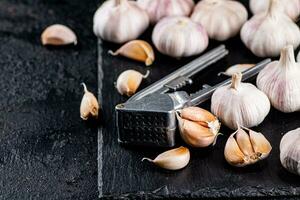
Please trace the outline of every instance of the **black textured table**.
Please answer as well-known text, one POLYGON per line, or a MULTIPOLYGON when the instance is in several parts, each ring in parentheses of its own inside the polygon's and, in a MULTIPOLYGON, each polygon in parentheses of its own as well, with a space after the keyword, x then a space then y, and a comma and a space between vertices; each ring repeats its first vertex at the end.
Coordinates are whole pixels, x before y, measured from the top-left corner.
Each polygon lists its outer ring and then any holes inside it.
MULTIPOLYGON (((300 178, 289 173, 282 168, 279 159, 279 143, 283 133, 296 128, 300 126, 300 113, 284 114, 272 108, 271 112, 262 124, 258 127, 254 127, 254 130, 261 132, 270 140, 273 150, 268 158, 254 165, 243 168, 235 168, 228 165, 223 156, 224 147, 228 136, 233 132, 222 126, 221 132, 225 135, 219 137, 216 146, 203 149, 191 149, 191 160, 188 166, 184 169, 176 172, 159 169, 150 163, 140 161, 144 157, 153 158, 164 149, 128 147, 118 145, 115 121, 114 106, 119 103, 125 102, 126 98, 119 95, 114 88, 114 83, 121 72, 127 69, 136 69, 144 73, 148 68, 151 73, 149 78, 143 81, 141 89, 186 63, 193 58, 177 60, 166 57, 156 52, 157 58, 152 67, 145 67, 141 64, 124 58, 111 56, 106 52, 110 49, 114 50, 119 46, 104 42, 99 44, 99 86, 100 96, 103 100, 104 125, 99 130, 98 140, 99 146, 99 189, 101 197, 118 199, 153 198, 218 198, 223 199, 260 197, 264 200, 268 197, 285 199, 290 198, 297 198, 300 194, 300 178)), ((188 90, 192 92, 204 84, 214 84, 220 80, 217 76, 218 72, 223 71, 230 65, 240 63, 255 63, 262 60, 253 56, 244 46, 238 36, 225 43, 230 52, 229 56, 199 74, 196 79, 193 87, 188 90)), ((141 37, 149 41, 151 29, 141 37)), ((209 49, 221 44, 211 41, 209 49)), ((209 110, 210 101, 200 106, 209 110)), ((178 145, 183 143, 179 140, 178 145)))

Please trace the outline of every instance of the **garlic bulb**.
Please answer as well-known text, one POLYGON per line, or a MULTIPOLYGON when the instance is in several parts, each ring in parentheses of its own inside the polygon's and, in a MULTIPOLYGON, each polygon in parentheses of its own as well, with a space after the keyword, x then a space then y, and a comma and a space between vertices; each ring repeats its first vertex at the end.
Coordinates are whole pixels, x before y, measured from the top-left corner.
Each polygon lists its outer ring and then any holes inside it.
POLYGON ((72 44, 76 45, 77 43, 77 38, 75 34, 71 29, 66 26, 59 24, 55 24, 46 28, 43 32, 41 36, 41 40, 43 45, 51 45, 56 46, 72 44))
MULTIPOLYGON (((295 20, 300 14, 300 0, 280 0, 281 5, 284 9, 285 13, 291 18, 295 20)), ((258 13, 267 11, 270 3, 270 0, 250 0, 250 8, 252 12, 252 13, 256 14, 258 13)))
POLYGON ((172 16, 189 16, 192 11, 194 4, 193 0, 139 0, 137 1, 140 6, 147 11, 150 18, 151 25, 156 23, 161 19, 165 17, 172 16))
POLYGON ((238 64, 234 65, 228 68, 225 72, 221 72, 218 74, 219 76, 222 75, 231 76, 236 73, 241 72, 241 73, 248 70, 256 65, 254 64, 238 64))
POLYGON ((224 0, 201 0, 196 6, 191 17, 192 20, 196 22, 201 24, 206 30, 208 34, 209 38, 221 41, 223 41, 238 34, 243 24, 247 21, 248 15, 246 8, 238 1, 224 0))
POLYGON ((152 38, 154 44, 159 51, 164 54, 174 57, 178 58, 182 57, 186 57, 199 54, 207 48, 208 44, 208 38, 207 34, 205 30, 201 25, 196 23, 192 21, 186 17, 168 17, 161 20, 155 27, 153 31, 152 38))
POLYGON ((294 49, 300 44, 300 32, 299 28, 288 16, 284 14, 278 0, 271 0, 269 8, 267 12, 261 13, 255 15, 248 21, 244 24, 241 30, 241 38, 245 45, 251 50, 253 54, 260 57, 273 56, 277 56, 280 54, 280 50, 285 46, 290 44, 293 45, 294 49))
POLYGON ((225 158, 228 163, 233 166, 241 167, 255 163, 266 158, 270 153, 272 148, 268 140, 261 133, 255 132, 249 129, 243 129, 239 127, 237 131, 232 134, 228 139, 225 146, 224 153, 225 158))
POLYGON ((81 102, 80 109, 80 115, 83 120, 87 120, 90 117, 98 118, 99 106, 98 102, 96 98, 92 93, 88 91, 86 86, 83 82, 82 84, 84 88, 84 95, 81 102))
POLYGON ((132 96, 136 91, 141 83, 143 78, 144 79, 147 78, 150 73, 149 71, 144 75, 143 75, 139 72, 135 70, 126 70, 120 74, 117 80, 116 87, 119 93, 122 95, 132 96))
POLYGON ((94 16, 94 27, 93 27, 95 35, 107 41, 118 43, 122 43, 138 38, 146 29, 149 25, 149 18, 147 13, 137 5, 137 3, 133 1, 123 0, 109 0, 104 2, 100 8, 96 12, 94 16))
POLYGON ((218 135, 219 131, 221 125, 217 118, 209 112, 201 108, 197 107, 188 107, 179 111, 181 116, 177 115, 179 126, 180 134, 182 139, 188 144, 193 147, 206 147, 210 145, 215 143, 218 135))
POLYGON ((212 113, 218 117, 225 125, 232 129, 237 129, 239 125, 246 127, 251 127, 259 125, 264 119, 270 111, 270 103, 266 95, 255 87, 255 86, 249 83, 241 83, 242 73, 237 73, 232 76, 232 81, 231 85, 224 86, 220 87, 213 93, 211 101, 211 109, 212 113))
POLYGON ((259 74, 257 78, 257 84, 258 88, 264 92, 268 97, 272 105, 277 109, 281 111, 286 113, 290 112, 299 111, 300 109, 300 63, 296 63, 295 61, 293 47, 290 45, 282 49, 281 56, 279 61, 274 61, 268 64, 259 74))
POLYGON ((292 173, 299 175, 300 175, 300 128, 293 130, 286 133, 282 138, 280 144, 280 160, 283 167, 292 173))
POLYGON ((190 157, 190 153, 188 148, 184 147, 181 146, 181 147, 175 149, 169 150, 165 152, 158 155, 154 160, 147 158, 143 158, 142 161, 146 160, 153 163, 158 166, 165 169, 172 170, 178 170, 183 168, 189 163, 190 157))

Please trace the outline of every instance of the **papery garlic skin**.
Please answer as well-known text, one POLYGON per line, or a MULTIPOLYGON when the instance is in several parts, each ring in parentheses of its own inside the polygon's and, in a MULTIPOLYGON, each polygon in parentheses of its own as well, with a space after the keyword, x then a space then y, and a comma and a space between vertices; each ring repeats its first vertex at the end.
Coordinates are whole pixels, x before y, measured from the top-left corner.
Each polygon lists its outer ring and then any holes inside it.
POLYGON ((232 129, 237 129, 239 125, 246 127, 251 127, 259 125, 264 119, 270 111, 270 103, 268 98, 263 92, 259 90, 253 85, 249 83, 241 83, 242 73, 237 73, 232 76, 232 81, 231 85, 223 86, 218 88, 213 94, 211 100, 211 112, 215 115, 220 119, 223 124, 232 129))
POLYGON ((148 15, 149 15, 151 24, 155 24, 156 23, 160 20, 165 17, 172 16, 189 16, 192 11, 194 4, 193 0, 139 0, 137 1, 140 6, 147 11, 148 15))
POLYGON ((201 24, 204 27, 208 34, 209 38, 214 39, 219 41, 223 41, 228 39, 238 34, 243 24, 247 21, 248 15, 246 8, 238 1, 224 0, 203 0, 198 3, 194 9, 192 16, 191 14, 191 19, 196 22, 201 24))
POLYGON ((225 72, 221 72, 218 74, 219 76, 222 75, 231 76, 236 73, 241 72, 241 73, 248 70, 256 65, 254 64, 237 64, 232 66, 228 68, 227 68, 225 72))
POLYGON ((291 44, 295 50, 299 46, 300 42, 300 31, 298 26, 283 12, 278 0, 271 0, 270 7, 267 12, 261 13, 255 15, 248 21, 244 24, 241 30, 241 38, 244 44, 251 50, 254 55, 261 57, 265 57, 270 56, 272 57, 279 56, 281 49, 287 45, 291 44))
POLYGON ((149 18, 147 13, 143 9, 139 7, 135 1, 123 0, 108 0, 103 3, 101 7, 99 7, 94 16, 94 26, 93 28, 95 35, 103 39, 104 40, 116 43, 123 43, 137 38, 146 30, 149 25, 149 18))
POLYGON ((98 102, 95 96, 90 92, 88 90, 85 84, 83 82, 82 84, 84 88, 84 95, 81 102, 80 109, 80 115, 83 120, 88 120, 89 117, 98 118, 99 106, 98 102))
MULTIPOLYGON (((281 5, 284 9, 285 13, 286 14, 291 18, 294 20, 300 15, 300 0, 280 0, 281 5)), ((270 0, 250 0, 250 8, 253 14, 257 14, 262 12, 266 12, 268 9, 270 4, 270 0)))
POLYGON ((293 130, 286 133, 282 138, 280 144, 280 159, 282 166, 290 172, 295 174, 300 175, 300 128, 293 130))
POLYGON ((152 36, 152 40, 154 44, 158 51, 166 55, 177 58, 186 57, 196 55, 201 53, 207 48, 208 44, 208 38, 207 34, 205 30, 201 25, 196 23, 192 21, 186 17, 166 17, 159 22, 154 28, 152 36))
POLYGON ((264 92, 268 97, 272 105, 277 109, 281 111, 286 113, 298 111, 300 110, 300 63, 296 63, 295 61, 293 48, 290 44, 281 51, 281 56, 279 61, 274 61, 268 64, 258 75, 257 80, 257 84, 258 88, 264 92))

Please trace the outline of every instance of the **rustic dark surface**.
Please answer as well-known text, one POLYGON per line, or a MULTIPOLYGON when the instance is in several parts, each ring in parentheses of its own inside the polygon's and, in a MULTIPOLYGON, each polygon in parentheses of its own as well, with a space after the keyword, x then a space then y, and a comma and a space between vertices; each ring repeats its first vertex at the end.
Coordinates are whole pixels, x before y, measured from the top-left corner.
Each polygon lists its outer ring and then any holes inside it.
POLYGON ((92 17, 97 5, 97 0, 82 1, 78 0, 0 0, 0 9, 0 113, 0 199, 6 200, 49 199, 96 199, 98 195, 97 186, 97 126, 85 123, 79 118, 79 107, 83 91, 80 83, 85 82, 92 92, 97 93, 97 41, 92 32, 92 17), (79 45, 61 48, 47 48, 42 46, 40 42, 40 35, 44 28, 54 23, 62 23, 72 28, 78 36, 79 45))
MULTIPOLYGON (((144 156, 153 158, 164 149, 138 148, 120 146, 117 141, 117 135, 115 123, 114 106, 119 103, 126 101, 125 97, 120 96, 114 88, 114 83, 121 72, 131 68, 144 72, 148 69, 152 72, 150 77, 142 83, 141 89, 186 63, 191 59, 174 60, 156 53, 157 59, 152 67, 144 67, 143 64, 119 57, 114 58, 107 53, 108 49, 116 50, 119 46, 103 42, 99 47, 99 89, 103 88, 100 95, 103 99, 104 126, 99 131, 98 139, 99 147, 99 189, 101 197, 114 199, 169 198, 218 198, 223 199, 260 197, 262 199, 270 198, 283 199, 296 199, 300 194, 300 178, 287 172, 281 167, 279 159, 279 143, 283 133, 296 128, 300 126, 300 113, 284 114, 272 108, 271 112, 262 124, 253 130, 263 132, 273 145, 273 150, 267 159, 249 167, 240 169, 229 166, 224 159, 223 152, 226 140, 231 131, 223 127, 221 131, 224 135, 219 137, 216 146, 203 149, 191 149, 191 160, 188 166, 183 170, 172 172, 160 169, 147 162, 140 162, 144 156)), ((198 75, 194 87, 188 91, 194 91, 205 82, 213 84, 221 80, 215 75, 235 63, 255 63, 261 60, 253 56, 236 37, 225 43, 231 52, 229 56, 198 75)), ((141 37, 149 41, 151 29, 141 37)), ((209 110, 210 101, 200 106, 209 110)), ((217 46, 218 42, 210 42, 210 48, 217 46)))

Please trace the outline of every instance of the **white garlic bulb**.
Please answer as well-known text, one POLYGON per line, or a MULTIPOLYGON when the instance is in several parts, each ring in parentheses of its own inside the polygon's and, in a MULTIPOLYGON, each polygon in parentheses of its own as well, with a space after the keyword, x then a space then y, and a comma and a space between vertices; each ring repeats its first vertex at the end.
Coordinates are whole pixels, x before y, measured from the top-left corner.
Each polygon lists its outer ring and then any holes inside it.
POLYGON ((282 138, 280 144, 280 160, 283 167, 292 173, 299 175, 300 175, 300 128, 293 130, 286 133, 282 138))
POLYGON ((165 17, 172 16, 189 16, 192 11, 194 4, 193 0, 139 0, 137 1, 140 6, 147 11, 150 18, 151 25, 156 23, 161 19, 165 17))
POLYGON ((201 25, 196 23, 192 21, 186 17, 166 17, 159 22, 155 27, 153 31, 152 38, 154 44, 157 49, 162 53, 176 58, 185 57, 196 55, 202 52, 207 48, 208 44, 208 38, 207 34, 205 30, 201 25))
POLYGON ((300 31, 298 26, 283 12, 278 0, 270 0, 270 6, 267 12, 261 13, 255 15, 248 21, 244 24, 241 30, 241 38, 244 43, 255 55, 260 57, 273 56, 279 56, 281 49, 285 46, 289 44, 293 45, 294 49, 300 44, 300 31))
POLYGON ((196 22, 201 24, 206 30, 208 34, 209 38, 218 40, 223 41, 238 34, 243 24, 247 21, 248 15, 246 8, 238 1, 226 0, 201 0, 196 6, 191 17, 192 20, 196 22))
POLYGON ((286 113, 290 112, 299 111, 300 109, 300 63, 296 63, 295 61, 293 47, 290 45, 282 49, 281 56, 279 61, 274 61, 268 64, 259 74, 257 78, 257 84, 258 88, 264 92, 268 97, 272 105, 277 109, 281 111, 286 113))
POLYGON ((123 0, 109 0, 104 2, 100 8, 96 12, 94 16, 94 27, 93 27, 95 35, 107 41, 118 43, 122 43, 138 38, 146 29, 149 25, 149 19, 148 14, 133 1, 123 0))
MULTIPOLYGON (((291 18, 295 20, 300 14, 300 0, 280 0, 281 5, 284 9, 285 13, 291 18)), ((250 0, 250 8, 252 12, 252 13, 256 14, 258 13, 267 11, 270 3, 270 0, 250 0)))
POLYGON ((232 81, 231 85, 220 87, 213 93, 211 101, 211 109, 212 113, 218 117, 226 126, 232 129, 237 129, 239 125, 246 127, 251 127, 259 125, 264 119, 270 111, 270 103, 266 95, 255 87, 255 86, 249 83, 241 83, 242 73, 237 73, 232 76, 232 81))

